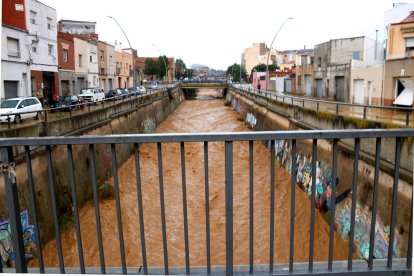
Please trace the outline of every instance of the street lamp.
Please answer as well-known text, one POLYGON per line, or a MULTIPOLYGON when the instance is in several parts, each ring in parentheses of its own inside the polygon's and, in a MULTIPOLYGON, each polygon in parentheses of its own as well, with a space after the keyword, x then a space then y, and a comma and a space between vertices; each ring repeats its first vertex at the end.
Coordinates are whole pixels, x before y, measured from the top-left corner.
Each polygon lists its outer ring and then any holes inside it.
POLYGON ((166 63, 164 56, 159 49, 155 44, 152 44, 158 51, 163 60, 165 66, 166 74, 166 78, 168 81, 168 71, 166 63))
POLYGON ((270 47, 267 60, 266 69, 267 76, 266 77, 266 90, 268 90, 269 82, 269 76, 270 78, 268 67, 269 59, 272 47, 273 44, 278 34, 282 28, 287 22, 288 20, 295 19, 292 17, 288 17, 279 28, 276 33, 274 37, 270 46, 270 47))
POLYGON ((135 62, 136 64, 135 58, 134 51, 128 38, 126 34, 120 25, 114 17, 110 16, 107 16, 112 19, 113 19, 118 26, 120 28, 124 35, 127 40, 128 43, 131 50, 131 51, 133 58, 133 83, 134 85, 132 86, 136 87, 137 86, 136 79, 136 73, 135 62))

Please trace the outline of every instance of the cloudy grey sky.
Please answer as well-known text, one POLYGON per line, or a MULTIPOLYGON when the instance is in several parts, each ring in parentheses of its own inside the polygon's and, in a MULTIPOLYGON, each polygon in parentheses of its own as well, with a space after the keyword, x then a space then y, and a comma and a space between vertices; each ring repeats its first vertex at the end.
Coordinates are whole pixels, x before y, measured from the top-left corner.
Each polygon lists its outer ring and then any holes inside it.
POLYGON ((127 42, 120 30, 108 15, 115 17, 127 34, 133 47, 137 49, 139 56, 158 56, 160 51, 169 57, 182 58, 188 67, 193 63, 203 64, 216 69, 224 69, 235 62, 240 63, 241 53, 254 42, 265 42, 269 47, 277 30, 288 17, 295 17, 286 23, 275 40, 273 47, 279 50, 312 48, 317 44, 325 42, 331 39, 360 36, 367 36, 375 39, 375 29, 379 30, 379 42, 385 39, 384 12, 392 8, 392 3, 399 1, 385 0, 291 0, 286 1, 266 0, 207 0, 203 1, 193 0, 118 0, 114 1, 92 0, 39 0, 56 9, 58 19, 96 21, 100 39, 112 43, 116 40, 127 48, 127 42))

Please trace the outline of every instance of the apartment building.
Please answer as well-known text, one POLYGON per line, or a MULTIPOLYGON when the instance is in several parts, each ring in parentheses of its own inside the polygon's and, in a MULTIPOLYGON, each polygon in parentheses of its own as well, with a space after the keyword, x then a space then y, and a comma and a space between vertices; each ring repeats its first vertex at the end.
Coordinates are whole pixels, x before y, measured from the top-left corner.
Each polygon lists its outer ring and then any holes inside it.
POLYGON ((84 40, 76 37, 74 37, 74 46, 75 66, 76 80, 77 86, 76 84, 76 89, 77 95, 79 93, 81 89, 88 87, 88 62, 89 56, 88 45, 87 41, 84 40))
POLYGON ((132 54, 125 51, 119 51, 115 49, 115 84, 116 88, 122 89, 132 87, 133 85, 133 72, 132 68, 133 64, 132 62, 133 60, 133 56, 132 54))
POLYGON ((412 107, 414 100, 413 96, 414 82, 414 8, 405 19, 400 22, 388 25, 388 45, 385 65, 384 82, 384 105, 394 105, 412 107))
MULTIPOLYGON (((368 37, 363 36, 349 38, 335 39, 315 46, 314 55, 314 96, 329 99, 346 102, 355 102, 358 95, 356 95, 360 89, 354 89, 352 85, 359 85, 369 81, 373 84, 373 80, 368 80, 363 76, 352 76, 351 70, 354 68, 366 68, 383 63, 383 45, 368 37), (357 80, 356 84, 351 80, 357 80)), ((379 78, 382 76, 374 74, 375 78, 379 78)), ((377 80, 375 84, 379 85, 377 80)))
POLYGON ((50 101, 54 96, 59 94, 58 58, 57 51, 57 14, 56 10, 36 0, 26 0, 26 16, 27 28, 29 32, 27 44, 29 49, 31 77, 32 94, 39 90, 43 90, 44 97, 45 101, 50 101))
POLYGON ((271 51, 273 52, 269 53, 269 50, 265 44, 266 43, 252 43, 254 44, 250 47, 245 49, 242 55, 242 63, 246 71, 246 73, 250 75, 251 71, 256 65, 261 64, 267 64, 268 55, 270 54, 269 59, 269 64, 276 64, 276 51, 271 51))
POLYGON ((30 77, 30 59, 29 52, 26 47, 27 40, 29 33, 27 29, 25 12, 26 8, 25 0, 11 0, 7 1, 2 1, 2 33, 1 70, 2 78, 0 100, 21 96, 31 96, 30 77))

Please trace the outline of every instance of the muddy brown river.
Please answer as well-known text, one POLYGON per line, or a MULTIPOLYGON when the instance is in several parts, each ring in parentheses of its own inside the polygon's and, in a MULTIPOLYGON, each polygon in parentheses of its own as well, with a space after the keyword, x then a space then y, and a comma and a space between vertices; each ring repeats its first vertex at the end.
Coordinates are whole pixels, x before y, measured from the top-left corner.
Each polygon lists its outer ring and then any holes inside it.
MULTIPOLYGON (((156 133, 234 132, 250 131, 239 115, 229 107, 225 106, 223 99, 184 101, 177 110, 158 126, 156 133)), ((185 266, 185 257, 181 176, 180 145, 175 143, 162 145, 164 185, 169 266, 185 266)), ((185 150, 186 163, 190 266, 206 266, 204 179, 204 152, 202 143, 187 143, 185 150)), ((140 147, 140 154, 145 232, 148 266, 163 266, 163 255, 159 191, 159 185, 156 144, 145 144, 140 147)), ((269 263, 270 171, 270 161, 269 150, 263 142, 254 142, 254 264, 265 264, 269 263)), ((234 264, 249 264, 249 176, 248 142, 234 142, 234 264)), ((224 143, 209 143, 209 195, 211 234, 211 265, 225 265, 225 230, 224 143)), ((132 156, 118 171, 127 266, 138 267, 142 265, 134 156, 132 156)), ((276 170, 275 193, 275 263, 287 263, 289 259, 290 187, 290 174, 278 166, 276 170)), ((115 200, 107 200, 100 203, 102 229, 106 267, 121 267, 115 200)), ((309 257, 310 209, 310 201, 305 193, 296 188, 295 247, 295 262, 307 262, 309 257)), ((100 266, 93 204, 91 203, 80 209, 82 240, 86 266, 100 266)), ((315 243, 315 262, 328 260, 329 226, 320 213, 316 210, 315 243)), ((75 229, 72 228, 61 234, 65 267, 79 267, 75 229)), ((51 241, 43 249, 45 267, 58 267, 58 259, 55 241, 51 241)), ((335 233, 334 250, 334 260, 347 260, 347 244, 335 233)), ((198 95, 202 97, 216 92, 212 90, 204 90, 198 95)), ((114 184, 111 178, 107 183, 114 184)))

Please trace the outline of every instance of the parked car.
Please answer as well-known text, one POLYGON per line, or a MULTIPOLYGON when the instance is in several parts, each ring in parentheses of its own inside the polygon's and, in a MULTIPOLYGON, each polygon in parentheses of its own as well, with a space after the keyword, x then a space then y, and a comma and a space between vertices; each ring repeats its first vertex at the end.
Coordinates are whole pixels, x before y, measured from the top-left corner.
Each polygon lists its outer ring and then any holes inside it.
POLYGON ((144 86, 141 86, 137 87, 137 90, 139 94, 143 94, 147 91, 146 90, 144 86))
POLYGON ((24 119, 30 118, 34 118, 38 119, 40 116, 42 109, 43 111, 42 105, 39 100, 35 97, 28 97, 24 98, 13 98, 4 100, 0 105, 0 122, 8 122, 8 116, 11 122, 20 123, 24 119), (7 114, 15 113, 19 113, 21 112, 25 112, 21 114, 18 114, 7 116, 7 114), (24 113, 26 112, 31 112, 29 113, 24 113))
POLYGON ((100 88, 85 88, 87 89, 82 89, 79 94, 79 97, 85 102, 90 102, 95 103, 95 104, 104 100, 105 98, 105 94, 104 89, 100 88))
POLYGON ((85 104, 85 103, 82 98, 78 97, 74 95, 68 95, 66 96, 60 96, 55 102, 54 100, 50 106, 51 110, 52 108, 52 112, 55 111, 69 111, 73 109, 78 108, 83 109, 85 104))
POLYGON ((150 89, 158 89, 158 83, 154 81, 155 82, 152 82, 150 87, 152 88, 150 89))
POLYGON ((122 95, 122 93, 120 89, 116 89, 112 90, 109 90, 105 97, 106 99, 110 99, 115 100, 121 99, 122 95))
POLYGON ((130 93, 128 89, 121 89, 121 93, 123 98, 124 98, 128 97, 130 93))

